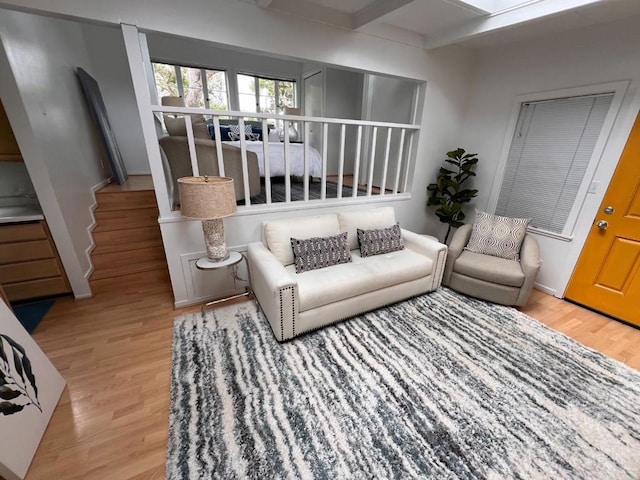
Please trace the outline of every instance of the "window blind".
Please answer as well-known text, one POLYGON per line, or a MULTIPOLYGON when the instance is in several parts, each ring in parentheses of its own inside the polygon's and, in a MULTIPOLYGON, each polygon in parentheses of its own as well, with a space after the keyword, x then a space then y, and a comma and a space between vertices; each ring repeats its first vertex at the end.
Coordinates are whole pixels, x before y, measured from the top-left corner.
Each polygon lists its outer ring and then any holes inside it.
POLYGON ((509 152, 495 214, 512 217, 532 218, 531 226, 558 233, 562 233, 588 166, 605 119, 613 98, 613 93, 585 96, 522 104, 509 152))

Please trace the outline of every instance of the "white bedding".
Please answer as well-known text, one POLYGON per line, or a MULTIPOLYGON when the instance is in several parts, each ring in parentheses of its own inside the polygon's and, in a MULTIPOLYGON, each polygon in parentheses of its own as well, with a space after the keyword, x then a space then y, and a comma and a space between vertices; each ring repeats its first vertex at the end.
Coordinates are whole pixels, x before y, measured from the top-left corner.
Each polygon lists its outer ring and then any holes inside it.
MULTIPOLYGON (((269 156, 270 176, 285 176, 284 148, 284 143, 280 142, 269 142, 269 156)), ((304 144, 298 143, 289 143, 290 170, 290 174, 294 176, 304 176, 304 144)), ((309 175, 313 177, 322 177, 322 158, 317 149, 309 146, 309 175)), ((260 176, 264 178, 264 154, 262 141, 246 141, 246 149, 257 154, 260 176)), ((240 148, 240 141, 226 141, 225 144, 231 145, 240 148)))

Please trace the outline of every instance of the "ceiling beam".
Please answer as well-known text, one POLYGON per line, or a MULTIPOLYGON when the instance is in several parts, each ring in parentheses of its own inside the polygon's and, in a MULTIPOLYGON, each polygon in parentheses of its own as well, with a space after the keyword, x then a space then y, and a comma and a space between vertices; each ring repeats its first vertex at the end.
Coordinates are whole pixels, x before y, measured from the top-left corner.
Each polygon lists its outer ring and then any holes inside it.
POLYGON ((326 7, 308 0, 270 0, 269 10, 276 11, 309 19, 322 23, 349 29, 352 29, 353 17, 351 14, 326 7))
POLYGON ((378 1, 360 10, 353 15, 353 29, 359 29, 371 24, 383 22, 385 18, 398 9, 406 5, 414 2, 416 0, 378 0, 378 1))
POLYGON ((424 46, 427 50, 457 43, 483 35, 518 26, 532 21, 589 5, 603 2, 608 0, 549 0, 528 4, 519 8, 515 8, 484 17, 473 19, 458 27, 450 28, 427 37, 424 46))

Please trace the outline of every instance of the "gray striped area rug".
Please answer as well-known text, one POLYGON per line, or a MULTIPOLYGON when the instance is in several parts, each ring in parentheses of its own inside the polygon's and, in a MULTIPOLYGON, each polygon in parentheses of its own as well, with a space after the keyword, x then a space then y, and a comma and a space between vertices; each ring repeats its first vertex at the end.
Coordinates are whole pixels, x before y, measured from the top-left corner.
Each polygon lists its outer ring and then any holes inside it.
POLYGON ((514 309, 487 304, 443 289, 337 324, 279 345, 265 319, 252 302, 178 318, 175 322, 167 474, 170 479, 250 478, 329 479, 427 478, 438 479, 640 479, 640 373, 583 346, 514 309))

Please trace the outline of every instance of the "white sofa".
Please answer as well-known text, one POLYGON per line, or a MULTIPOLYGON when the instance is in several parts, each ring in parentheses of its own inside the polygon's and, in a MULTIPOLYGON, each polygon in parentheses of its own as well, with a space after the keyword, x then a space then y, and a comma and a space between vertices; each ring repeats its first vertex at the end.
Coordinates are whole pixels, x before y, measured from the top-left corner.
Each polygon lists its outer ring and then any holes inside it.
POLYGON ((390 206, 370 210, 266 221, 262 227, 262 241, 248 244, 248 258, 253 292, 279 341, 287 340, 301 334, 350 317, 414 296, 435 290, 440 286, 445 266, 447 246, 434 240, 403 229, 402 235, 406 248, 396 252, 366 257, 360 257, 356 229, 368 230, 389 227, 396 223, 394 211, 390 206), (351 250, 352 262, 322 268, 297 274, 295 269, 291 238, 303 239, 337 235, 348 231, 348 243, 351 250))

